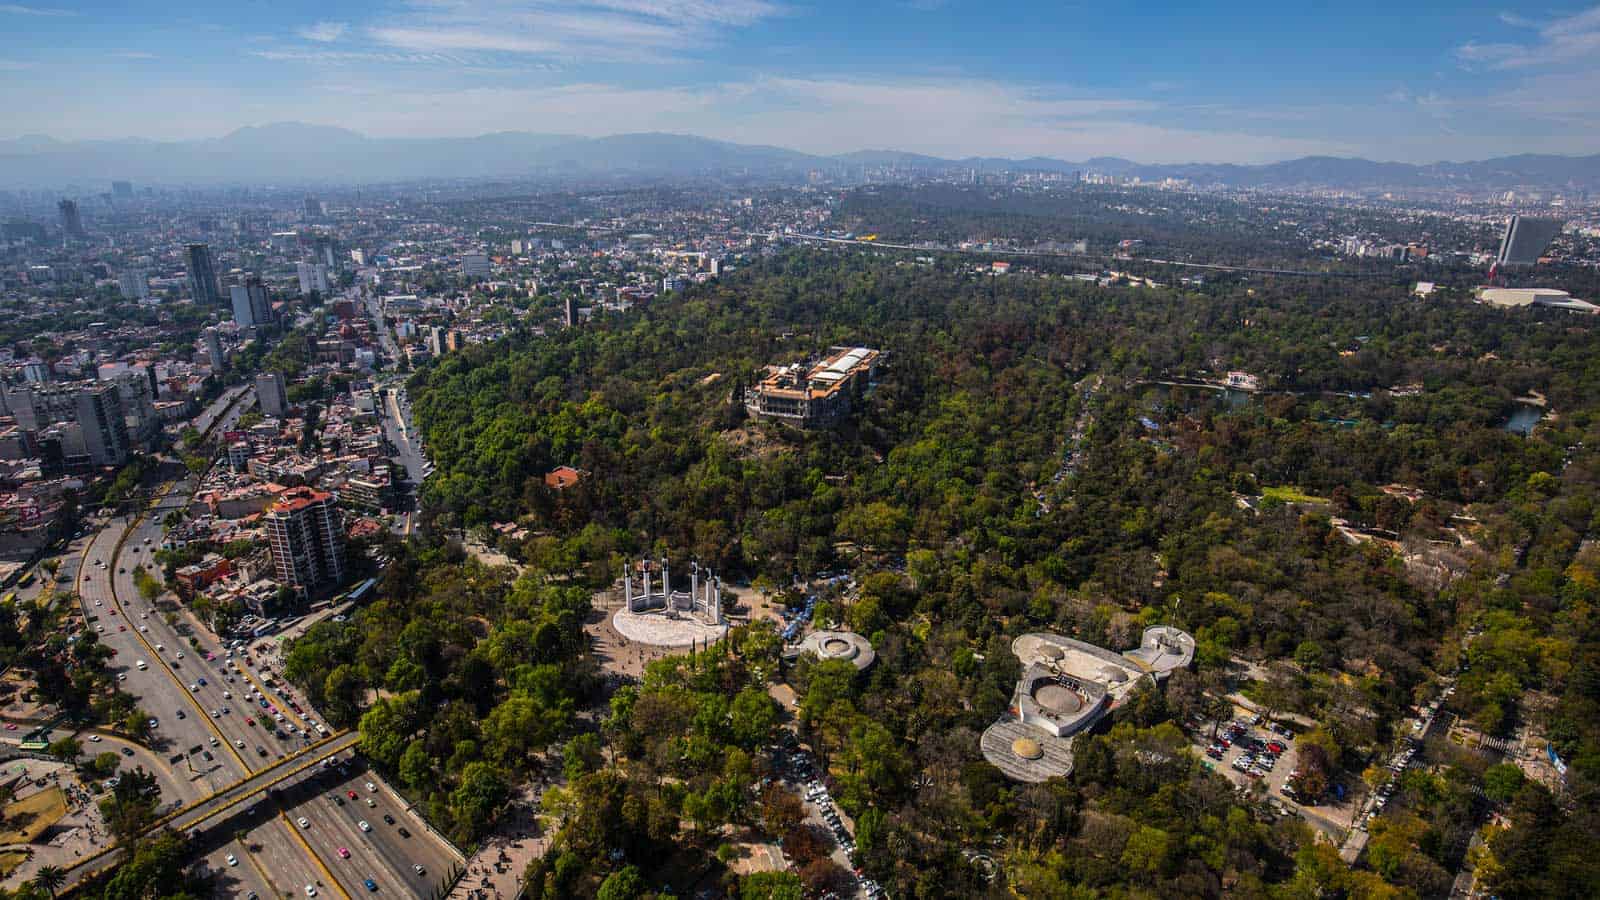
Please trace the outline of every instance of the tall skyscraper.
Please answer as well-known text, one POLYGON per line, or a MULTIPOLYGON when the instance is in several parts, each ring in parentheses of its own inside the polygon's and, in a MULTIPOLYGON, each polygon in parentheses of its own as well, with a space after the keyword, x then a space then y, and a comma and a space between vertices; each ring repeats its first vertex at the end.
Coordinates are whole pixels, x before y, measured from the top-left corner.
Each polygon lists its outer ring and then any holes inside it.
POLYGON ((564 300, 564 319, 566 327, 575 327, 578 323, 578 310, 576 297, 568 293, 564 300))
POLYGON ((128 199, 133 197, 133 187, 130 181, 123 180, 118 180, 111 183, 112 193, 115 198, 120 199, 128 199))
POLYGON ((1507 224, 1496 259, 1496 267, 1534 265, 1555 237, 1560 234, 1565 224, 1564 220, 1514 215, 1507 224))
POLYGON ((303 207, 304 209, 304 217, 307 222, 313 222, 320 221, 324 214, 324 210, 322 202, 315 196, 307 195, 304 199, 303 207))
POLYGON ((195 304, 202 306, 219 306, 223 303, 220 286, 217 278, 209 245, 201 242, 187 245, 188 269, 188 279, 191 296, 195 304))
POLYGON ((264 520, 277 580, 284 585, 292 587, 303 596, 321 585, 340 583, 345 574, 344 538, 341 519, 334 495, 307 487, 296 487, 286 491, 265 511, 264 520))
POLYGON ((120 273, 118 277, 118 284, 120 295, 126 300, 139 300, 147 298, 149 294, 148 278, 145 269, 130 269, 120 273))
POLYGON ((261 328, 272 322, 272 313, 268 291, 259 276, 251 275, 241 284, 230 286, 230 294, 235 322, 242 327, 261 328))
POLYGON ((225 357, 221 344, 219 333, 215 327, 207 327, 204 332, 204 341, 210 365, 214 372, 221 372, 225 367, 225 357))
POLYGON ((319 263, 327 267, 329 271, 338 272, 341 268, 341 263, 338 251, 338 244, 331 235, 320 234, 313 238, 312 249, 315 262, 319 263))
POLYGON ((58 207, 62 228, 66 237, 74 239, 81 239, 86 237, 77 203, 70 199, 63 199, 58 202, 58 207))
POLYGON ((117 385, 111 384, 91 384, 78 389, 75 396, 77 422, 82 430, 85 442, 92 461, 95 465, 108 466, 121 465, 127 461, 130 442, 117 385))
POLYGON ((288 408, 283 376, 276 373, 262 373, 255 376, 255 385, 262 415, 281 418, 286 415, 288 408))

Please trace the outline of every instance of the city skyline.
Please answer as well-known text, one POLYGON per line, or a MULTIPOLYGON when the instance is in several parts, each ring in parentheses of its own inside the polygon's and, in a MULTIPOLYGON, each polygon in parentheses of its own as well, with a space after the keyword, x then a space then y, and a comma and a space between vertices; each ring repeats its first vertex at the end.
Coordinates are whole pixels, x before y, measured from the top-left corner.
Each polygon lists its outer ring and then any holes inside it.
POLYGON ((64 140, 136 137, 169 141, 220 136, 240 127, 289 120, 346 127, 379 137, 461 136, 508 130, 584 135, 666 131, 827 154, 882 148, 944 156, 1120 156, 1145 162, 1260 162, 1323 154, 1412 162, 1476 159, 1520 152, 1583 154, 1600 151, 1600 103, 1587 87, 1598 74, 1590 50, 1600 44, 1600 7, 1565 5, 1534 14, 1489 3, 1413 11, 1408 29, 1374 28, 1393 12, 1377 5, 1344 5, 1337 14, 1237 4, 1226 9, 1117 11, 1024 4, 979 7, 959 0, 916 0, 864 10, 833 3, 803 5, 772 0, 601 0, 572 4, 536 2, 285 3, 226 10, 186 3, 124 8, 93 2, 69 6, 42 1, 0 6, 0 82, 7 85, 13 113, 0 139, 40 134, 64 140))

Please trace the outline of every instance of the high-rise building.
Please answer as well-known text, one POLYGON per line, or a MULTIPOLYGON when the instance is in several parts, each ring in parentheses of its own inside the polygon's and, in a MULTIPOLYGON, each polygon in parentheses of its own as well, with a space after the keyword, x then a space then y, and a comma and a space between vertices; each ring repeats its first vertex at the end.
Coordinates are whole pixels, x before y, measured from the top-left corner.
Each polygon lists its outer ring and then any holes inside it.
POLYGON ((222 302, 220 286, 217 278, 209 245, 202 243, 195 243, 187 245, 188 268, 188 279, 191 297, 195 304, 202 306, 220 306, 222 302))
POLYGON ((263 415, 281 418, 287 414, 288 406, 283 376, 276 373, 260 373, 255 378, 255 384, 261 411, 263 415))
POLYGON ((304 199, 304 217, 307 222, 311 222, 320 221, 324 214, 324 210, 322 202, 315 196, 307 195, 304 199))
POLYGON ((204 341, 210 366, 215 373, 224 370, 226 360, 221 343, 219 331, 214 327, 207 327, 204 332, 204 341))
POLYGON ((58 209, 63 231, 67 238, 80 239, 86 237, 81 217, 77 203, 70 199, 63 199, 58 202, 58 209))
POLYGON ((461 259, 460 265, 462 277, 469 279, 488 279, 491 274, 490 262, 488 256, 484 254, 466 254, 461 259))
POLYGON ((272 312, 269 295, 263 282, 258 276, 252 275, 247 277, 243 283, 230 286, 230 294, 235 322, 241 327, 259 328, 270 324, 272 320, 272 312))
POLYGON ((438 325, 433 325, 429 327, 427 342, 430 353, 436 358, 444 355, 444 338, 446 329, 442 326, 438 325))
POLYGON ((312 252, 315 262, 322 264, 330 271, 338 272, 341 268, 341 262, 337 243, 331 235, 319 234, 312 240, 312 252))
POLYGON ((117 386, 113 384, 91 384, 79 388, 75 393, 76 421, 82 430, 87 449, 93 463, 102 466, 124 465, 128 458, 130 440, 117 386))
POLYGON ((567 327, 575 327, 578 323, 578 313, 577 300, 574 295, 568 294, 564 300, 564 322, 567 327))
POLYGON ((301 296, 307 296, 314 292, 326 297, 330 292, 328 276, 328 265, 322 261, 310 262, 302 261, 297 264, 297 273, 301 296))
POLYGON ((339 583, 345 576, 344 538, 340 513, 333 494, 303 487, 286 490, 265 512, 264 521, 277 580, 282 584, 293 588, 303 596, 320 586, 339 583))
POLYGON ((133 187, 130 181, 123 180, 118 180, 111 183, 112 193, 115 198, 120 199, 128 199, 133 197, 133 187))
POLYGON ((1496 265, 1501 268, 1508 266, 1534 265, 1554 238, 1561 232, 1565 224, 1564 220, 1513 215, 1507 225, 1496 258, 1496 265))
POLYGON ((130 269, 120 273, 118 277, 118 284, 120 295, 126 300, 141 300, 149 297, 149 290, 147 273, 142 269, 130 269))

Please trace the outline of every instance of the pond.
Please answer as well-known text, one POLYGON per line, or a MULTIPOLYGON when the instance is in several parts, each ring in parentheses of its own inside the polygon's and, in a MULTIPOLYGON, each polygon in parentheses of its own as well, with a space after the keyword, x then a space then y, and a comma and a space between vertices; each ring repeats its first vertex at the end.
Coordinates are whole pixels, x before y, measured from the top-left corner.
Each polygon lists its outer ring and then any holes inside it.
POLYGON ((1544 410, 1537 405, 1526 403, 1516 403, 1511 416, 1502 424, 1501 429, 1526 436, 1530 435, 1544 414, 1544 410))

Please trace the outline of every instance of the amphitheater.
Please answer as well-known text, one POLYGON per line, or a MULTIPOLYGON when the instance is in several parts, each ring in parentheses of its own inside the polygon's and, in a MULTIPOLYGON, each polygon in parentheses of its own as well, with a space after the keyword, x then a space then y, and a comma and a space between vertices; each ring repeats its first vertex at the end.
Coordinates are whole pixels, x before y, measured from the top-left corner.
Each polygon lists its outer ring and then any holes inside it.
POLYGON ((987 759, 1014 781, 1035 782, 1071 773, 1072 764, 1071 738, 1095 725, 1105 714, 1119 706, 1142 683, 1157 684, 1173 670, 1189 666, 1194 656, 1194 638, 1171 626, 1154 626, 1145 630, 1139 646, 1121 654, 1078 640, 1039 631, 1016 637, 1011 648, 1024 667, 1007 714, 983 733, 979 746, 987 759))

